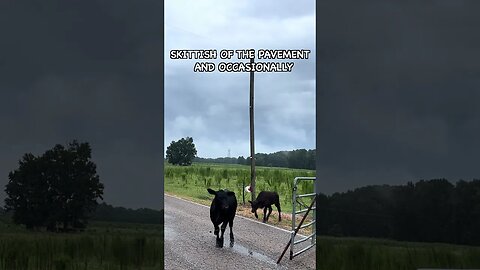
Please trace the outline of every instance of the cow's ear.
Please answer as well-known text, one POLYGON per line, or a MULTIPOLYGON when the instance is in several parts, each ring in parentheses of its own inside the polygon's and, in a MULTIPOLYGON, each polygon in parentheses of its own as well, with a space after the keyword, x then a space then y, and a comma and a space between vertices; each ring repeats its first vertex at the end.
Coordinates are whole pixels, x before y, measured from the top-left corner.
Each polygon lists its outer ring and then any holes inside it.
POLYGON ((210 194, 215 195, 216 195, 216 192, 213 190, 209 188, 207 190, 210 194))
POLYGON ((231 191, 229 191, 228 190, 227 195, 231 196, 235 196, 235 193, 231 191))

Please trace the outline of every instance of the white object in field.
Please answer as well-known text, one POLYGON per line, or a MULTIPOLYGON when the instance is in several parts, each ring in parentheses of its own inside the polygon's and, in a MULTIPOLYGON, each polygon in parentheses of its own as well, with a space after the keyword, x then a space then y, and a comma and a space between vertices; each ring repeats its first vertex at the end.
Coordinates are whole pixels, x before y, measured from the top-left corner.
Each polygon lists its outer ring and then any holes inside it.
POLYGON ((245 191, 250 193, 251 191, 251 189, 249 185, 245 187, 245 191))

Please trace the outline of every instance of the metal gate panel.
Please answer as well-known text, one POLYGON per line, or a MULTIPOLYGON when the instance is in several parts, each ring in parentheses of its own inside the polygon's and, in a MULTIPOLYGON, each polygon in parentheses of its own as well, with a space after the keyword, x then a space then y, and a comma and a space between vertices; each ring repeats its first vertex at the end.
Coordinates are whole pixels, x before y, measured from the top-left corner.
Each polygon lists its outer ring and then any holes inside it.
POLYGON ((290 249, 290 261, 296 256, 308 250, 316 245, 316 208, 315 206, 311 208, 312 216, 312 221, 299 227, 300 229, 312 226, 312 234, 302 239, 295 241, 296 233, 295 235, 296 225, 296 215, 307 212, 309 210, 306 208, 301 210, 302 203, 297 200, 300 198, 316 197, 316 193, 302 194, 297 194, 297 188, 298 184, 302 181, 313 181, 315 186, 316 177, 295 177, 294 182, 292 196, 292 227, 290 249), (311 240, 310 244, 306 247, 295 253, 294 250, 294 245, 302 243, 310 239, 311 240), (299 210, 297 212, 297 206, 299 210))

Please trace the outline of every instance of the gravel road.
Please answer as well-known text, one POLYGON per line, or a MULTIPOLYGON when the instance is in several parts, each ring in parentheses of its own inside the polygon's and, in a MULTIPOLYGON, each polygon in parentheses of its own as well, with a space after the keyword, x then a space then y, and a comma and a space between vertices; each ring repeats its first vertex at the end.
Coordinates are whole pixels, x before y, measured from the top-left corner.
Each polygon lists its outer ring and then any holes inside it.
POLYGON ((209 269, 307 269, 315 269, 315 247, 289 261, 289 249, 278 266, 276 262, 288 241, 290 233, 284 230, 245 218, 237 215, 234 221, 233 230, 235 238, 235 243, 234 247, 229 247, 229 226, 226 230, 224 248, 215 247, 215 237, 212 224, 209 217, 209 207, 204 206, 165 194, 165 269, 209 269))

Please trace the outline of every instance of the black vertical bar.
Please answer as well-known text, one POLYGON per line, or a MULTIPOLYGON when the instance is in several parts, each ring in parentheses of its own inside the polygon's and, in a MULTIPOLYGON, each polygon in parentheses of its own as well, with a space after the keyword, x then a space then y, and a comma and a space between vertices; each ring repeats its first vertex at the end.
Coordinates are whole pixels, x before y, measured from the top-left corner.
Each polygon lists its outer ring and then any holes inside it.
MULTIPOLYGON (((255 171, 255 157, 254 136, 254 71, 251 71, 250 74, 250 135, 251 169, 251 185, 252 201, 255 201, 256 196, 255 195, 256 190, 255 189, 256 172, 255 171)), ((250 62, 253 66, 254 60, 254 58, 250 58, 250 62)))

